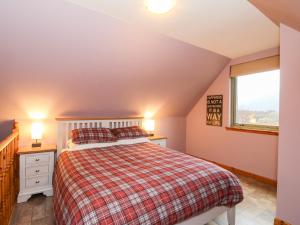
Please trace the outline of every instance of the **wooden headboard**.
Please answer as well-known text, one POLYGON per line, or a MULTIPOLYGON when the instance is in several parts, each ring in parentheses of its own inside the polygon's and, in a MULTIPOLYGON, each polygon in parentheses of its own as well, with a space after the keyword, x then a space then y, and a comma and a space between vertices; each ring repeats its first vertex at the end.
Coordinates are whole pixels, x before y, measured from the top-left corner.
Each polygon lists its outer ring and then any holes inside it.
POLYGON ((115 128, 133 126, 137 125, 138 126, 142 126, 143 121, 144 117, 128 117, 118 118, 102 117, 100 118, 56 118, 57 124, 57 155, 59 155, 63 149, 67 147, 67 142, 70 138, 71 131, 74 129, 81 128, 115 128))

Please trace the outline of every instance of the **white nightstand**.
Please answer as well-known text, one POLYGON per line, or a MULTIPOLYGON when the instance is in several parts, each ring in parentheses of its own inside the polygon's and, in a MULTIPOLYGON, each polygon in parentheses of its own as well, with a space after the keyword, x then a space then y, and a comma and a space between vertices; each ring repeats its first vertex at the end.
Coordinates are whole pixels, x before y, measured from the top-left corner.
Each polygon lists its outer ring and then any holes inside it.
POLYGON ((34 148, 30 147, 20 148, 18 152, 20 156, 20 190, 17 202, 19 203, 27 201, 33 194, 42 193, 48 196, 53 196, 52 179, 54 167, 54 154, 57 150, 56 145, 42 145, 42 147, 38 147, 34 148))
POLYGON ((155 144, 159 145, 163 147, 167 147, 167 137, 161 136, 151 136, 149 137, 148 137, 151 142, 155 144))

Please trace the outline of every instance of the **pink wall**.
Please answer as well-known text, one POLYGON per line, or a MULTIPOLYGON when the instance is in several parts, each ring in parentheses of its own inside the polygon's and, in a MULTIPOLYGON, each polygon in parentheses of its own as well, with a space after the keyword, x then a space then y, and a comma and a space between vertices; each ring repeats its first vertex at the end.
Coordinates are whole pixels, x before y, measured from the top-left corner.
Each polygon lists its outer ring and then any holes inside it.
POLYGON ((185 117, 169 117, 167 118, 160 118, 156 121, 157 133, 159 135, 167 136, 168 138, 167 142, 168 146, 169 147, 173 149, 178 149, 182 151, 185 151, 186 147, 186 121, 185 117), (169 136, 170 137, 174 137, 173 140, 170 140, 169 136))
POLYGON ((280 130, 278 156, 278 186, 277 217, 278 217, 294 225, 300 224, 299 204, 300 200, 299 189, 300 191, 300 178, 299 174, 300 170, 300 163, 299 165, 300 153, 299 149, 300 143, 300 121, 299 117, 300 113, 300 101, 296 99, 300 96, 300 65, 299 61, 300 57, 300 33, 282 24, 280 29, 281 37, 281 46, 280 50, 281 54, 281 76, 280 121, 280 130))
POLYGON ((21 127, 21 143, 30 142, 28 114, 33 111, 44 112, 47 116, 47 142, 55 141, 55 125, 53 119, 58 116, 110 116, 143 115, 146 111, 150 111, 160 118, 165 118, 164 123, 158 124, 161 134, 168 135, 170 145, 184 151, 185 135, 185 130, 182 129, 184 118, 195 102, 204 92, 228 62, 228 58, 214 53, 185 43, 137 26, 126 23, 98 12, 92 11, 69 2, 58 0, 47 0, 43 1, 33 0, 22 1, 12 0, 2 0, 0 10, 0 31, 1 35, 0 46, 0 86, 1 118, 16 119, 22 122, 21 127), (170 125, 167 121, 171 122, 175 125, 170 125))
POLYGON ((277 146, 278 138, 274 136, 238 132, 225 130, 225 127, 229 125, 230 105, 230 65, 236 64, 278 54, 278 49, 272 49, 252 55, 232 60, 224 69, 187 116, 187 142, 186 152, 190 154, 240 169, 265 177, 276 180, 277 162, 277 146), (206 101, 207 95, 213 95, 215 94, 222 94, 224 99, 223 106, 223 127, 214 127, 206 125, 206 101))

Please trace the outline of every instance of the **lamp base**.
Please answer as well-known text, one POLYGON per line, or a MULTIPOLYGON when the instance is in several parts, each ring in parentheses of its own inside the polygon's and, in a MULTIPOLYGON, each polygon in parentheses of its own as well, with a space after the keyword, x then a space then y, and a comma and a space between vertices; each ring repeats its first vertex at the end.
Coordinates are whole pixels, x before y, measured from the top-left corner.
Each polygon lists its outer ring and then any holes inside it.
POLYGON ((32 143, 32 147, 35 148, 37 147, 41 147, 41 143, 32 143))
POLYGON ((148 135, 151 137, 155 136, 154 135, 154 133, 149 133, 148 135))

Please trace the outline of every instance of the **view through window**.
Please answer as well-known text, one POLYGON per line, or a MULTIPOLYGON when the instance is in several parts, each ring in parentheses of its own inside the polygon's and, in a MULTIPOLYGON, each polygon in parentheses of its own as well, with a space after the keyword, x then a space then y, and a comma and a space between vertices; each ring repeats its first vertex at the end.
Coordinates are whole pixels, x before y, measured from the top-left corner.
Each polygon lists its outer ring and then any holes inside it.
POLYGON ((265 72, 248 75, 240 76, 234 78, 234 100, 233 98, 234 103, 233 108, 234 106, 234 122, 233 120, 234 125, 257 126, 261 126, 273 128, 277 128, 279 125, 279 102, 280 80, 280 70, 274 70, 265 72))

